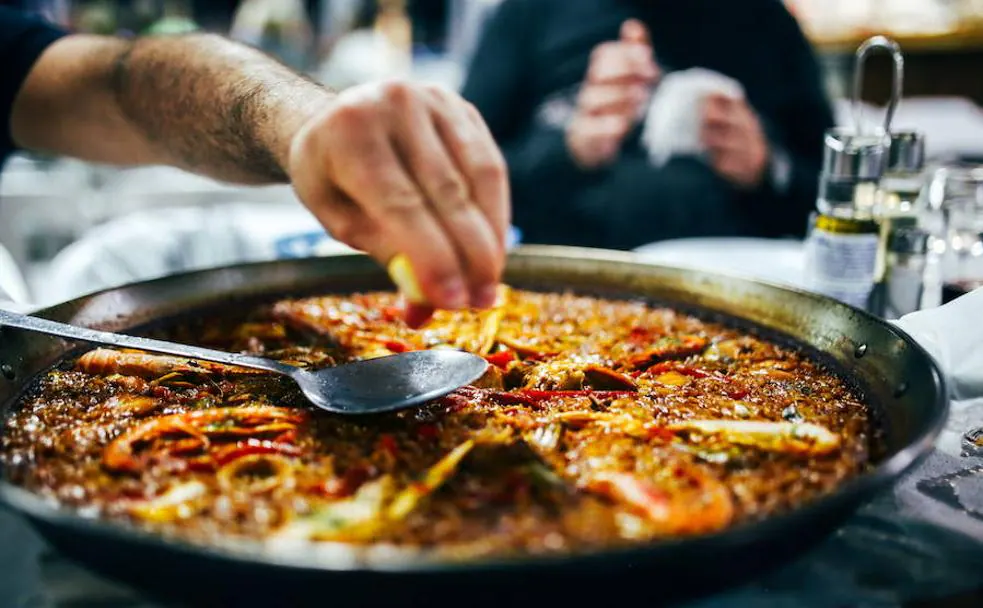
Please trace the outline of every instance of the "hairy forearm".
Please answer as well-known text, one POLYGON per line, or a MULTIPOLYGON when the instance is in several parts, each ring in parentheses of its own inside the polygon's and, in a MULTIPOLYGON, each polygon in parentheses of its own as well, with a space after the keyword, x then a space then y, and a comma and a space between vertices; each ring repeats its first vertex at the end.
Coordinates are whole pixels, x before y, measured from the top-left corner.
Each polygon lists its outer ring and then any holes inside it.
POLYGON ((205 169, 217 177, 245 181, 286 181, 287 156, 293 134, 325 101, 330 94, 322 87, 305 79, 257 51, 215 36, 191 36, 182 38, 161 38, 140 40, 128 46, 115 63, 113 77, 115 96, 125 116, 169 155, 174 163, 193 170, 205 169))
POLYGON ((150 37, 129 41, 95 37, 70 37, 56 44, 41 58, 15 104, 12 129, 16 140, 23 145, 101 162, 120 164, 169 164, 223 180, 247 183, 285 182, 287 159, 293 134, 330 98, 331 93, 254 49, 211 35, 191 35, 178 37, 150 37))

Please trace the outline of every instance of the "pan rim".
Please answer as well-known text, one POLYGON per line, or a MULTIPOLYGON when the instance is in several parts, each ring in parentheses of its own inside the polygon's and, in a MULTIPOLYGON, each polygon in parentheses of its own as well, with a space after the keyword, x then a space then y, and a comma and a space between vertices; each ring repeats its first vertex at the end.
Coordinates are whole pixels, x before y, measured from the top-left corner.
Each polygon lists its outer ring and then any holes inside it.
MULTIPOLYGON (((771 529, 779 531, 795 520, 806 519, 838 505, 858 503, 892 485, 904 474, 917 466, 931 453, 949 415, 948 384, 939 364, 931 354, 900 327, 847 304, 795 287, 718 271, 700 271, 704 276, 756 283, 858 314, 886 330, 927 361, 932 379, 934 399, 932 419, 913 440, 872 468, 840 485, 833 491, 789 510, 771 515, 763 519, 742 522, 718 532, 696 536, 675 538, 624 547, 611 547, 588 551, 538 555, 520 554, 470 560, 424 559, 405 559, 365 562, 358 560, 347 563, 312 562, 307 551, 293 558, 275 557, 261 550, 241 551, 175 539, 109 520, 87 518, 72 510, 50 504, 39 495, 0 478, 0 505, 30 520, 32 525, 40 524, 164 550, 176 555, 192 555, 237 565, 283 569, 295 572, 419 576, 452 573, 475 573, 567 567, 572 563, 594 563, 609 560, 628 560, 722 545, 742 544, 771 529)), ((630 252, 547 245, 522 245, 513 251, 509 257, 540 257, 611 262, 633 266, 685 272, 693 268, 648 262, 638 255, 630 252)), ((323 258, 251 262, 203 269, 106 288, 39 310, 34 314, 43 316, 81 301, 133 287, 193 280, 197 277, 217 274, 226 271, 247 271, 251 268, 315 263, 323 258)), ((368 257, 360 252, 327 256, 350 259, 368 257)))

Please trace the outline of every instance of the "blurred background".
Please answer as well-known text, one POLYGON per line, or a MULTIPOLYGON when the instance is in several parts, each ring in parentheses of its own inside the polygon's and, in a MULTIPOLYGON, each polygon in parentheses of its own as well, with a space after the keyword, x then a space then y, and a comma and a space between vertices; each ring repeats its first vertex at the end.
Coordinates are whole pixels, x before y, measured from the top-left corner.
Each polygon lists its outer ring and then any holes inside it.
MULTIPOLYGON (((330 240, 296 201, 290 187, 236 188, 166 168, 117 169, 56 158, 20 155, 8 162, 0 178, 0 246, 0 282, 15 300, 43 305, 127 281, 237 261, 329 253, 346 249, 330 240)), ((147 33, 172 34, 201 30, 221 33, 260 47, 329 86, 340 88, 395 74, 460 89, 486 22, 500 0, 28 0, 0 3, 36 12, 73 30, 130 36, 147 33)), ((786 6, 805 34, 821 66, 823 86, 839 123, 847 120, 854 50, 867 37, 875 33, 889 35, 900 43, 906 55, 904 100, 895 123, 925 132, 929 163, 983 162, 983 0, 787 0, 786 6)), ((885 105, 890 93, 891 67, 886 56, 870 59, 862 100, 873 108, 885 105)), ((645 250, 672 260, 695 256, 691 249, 672 249, 662 236, 645 250)), ((769 253, 777 274, 782 272, 782 250, 769 253)), ((790 258, 787 277, 792 283, 798 258, 790 258)), ((731 264, 754 264, 732 255, 731 264)))

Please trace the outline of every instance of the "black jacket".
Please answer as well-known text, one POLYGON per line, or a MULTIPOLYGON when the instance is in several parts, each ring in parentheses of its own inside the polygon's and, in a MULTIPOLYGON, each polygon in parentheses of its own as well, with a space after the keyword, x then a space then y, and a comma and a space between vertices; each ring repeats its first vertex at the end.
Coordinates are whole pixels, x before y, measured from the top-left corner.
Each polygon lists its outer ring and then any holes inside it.
POLYGON ((833 124, 832 112, 825 94, 818 62, 797 23, 779 0, 504 0, 493 12, 471 62, 462 94, 480 110, 505 155, 509 166, 515 222, 528 242, 630 248, 661 239, 697 236, 766 236, 803 235, 816 194, 824 130, 833 124), (629 135, 618 161, 608 168, 586 173, 574 165, 564 143, 562 122, 588 66, 589 55, 596 44, 617 39, 622 22, 629 17, 639 18, 649 27, 656 59, 665 71, 701 67, 721 72, 743 83, 748 100, 761 119, 771 145, 792 163, 787 181, 768 179, 756 192, 740 192, 696 159, 675 158, 662 168, 652 167, 639 143, 639 128, 629 135))

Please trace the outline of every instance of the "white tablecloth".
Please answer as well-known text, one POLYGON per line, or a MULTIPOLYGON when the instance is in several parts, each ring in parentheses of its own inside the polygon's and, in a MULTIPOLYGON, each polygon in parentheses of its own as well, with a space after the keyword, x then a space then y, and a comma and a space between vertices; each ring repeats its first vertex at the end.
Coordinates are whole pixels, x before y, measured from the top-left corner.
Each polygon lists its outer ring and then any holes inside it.
POLYGON ((635 251, 642 259, 649 262, 732 274, 801 288, 805 287, 804 275, 805 269, 804 246, 802 241, 752 238, 691 238, 662 241, 639 247, 635 251))

